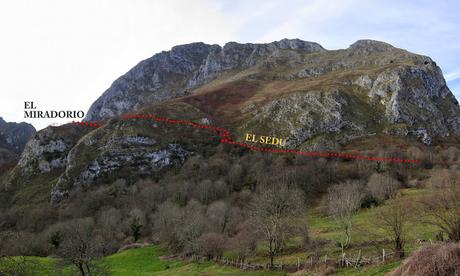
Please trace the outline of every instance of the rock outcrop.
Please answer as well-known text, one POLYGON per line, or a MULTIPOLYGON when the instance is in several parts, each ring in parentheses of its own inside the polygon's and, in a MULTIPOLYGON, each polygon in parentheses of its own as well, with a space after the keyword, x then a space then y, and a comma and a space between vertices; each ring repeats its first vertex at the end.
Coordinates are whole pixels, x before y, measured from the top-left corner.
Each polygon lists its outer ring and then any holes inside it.
POLYGON ((3 171, 3 166, 9 166, 17 161, 25 146, 27 142, 32 136, 36 132, 35 128, 31 125, 23 122, 21 123, 5 122, 0 116, 0 175, 3 171))
POLYGON ((460 106, 444 81, 441 70, 429 57, 417 55, 382 42, 367 40, 359 40, 346 49, 330 51, 316 43, 285 39, 267 44, 242 44, 231 42, 223 46, 195 43, 173 47, 171 51, 163 52, 141 62, 114 83, 90 108, 86 120, 105 120, 100 128, 69 125, 56 128, 51 127, 37 133, 27 145, 15 170, 17 176, 32 178, 36 175, 52 175, 51 202, 57 203, 79 187, 87 187, 99 183, 108 183, 121 178, 130 183, 146 177, 158 179, 171 168, 182 166, 186 159, 198 150, 212 150, 218 142, 214 137, 202 138, 202 132, 181 128, 159 128, 157 123, 141 120, 143 124, 134 126, 117 117, 126 112, 143 112, 221 126, 231 129, 234 140, 243 141, 245 132, 273 136, 287 139, 286 147, 302 150, 334 149, 356 138, 376 135, 411 136, 428 145, 440 138, 460 134, 460 106))
MULTIPOLYGON (((88 113, 87 120, 100 120, 136 110, 142 106, 157 103, 187 95, 193 95, 196 88, 203 87, 217 79, 226 81, 237 80, 256 80, 266 86, 276 81, 309 81, 291 89, 286 99, 272 95, 272 99, 258 105, 258 109, 250 108, 254 103, 250 101, 241 104, 243 111, 250 111, 250 117, 240 124, 250 126, 253 121, 266 126, 262 120, 273 117, 292 118, 296 121, 287 120, 288 128, 281 134, 289 136, 291 145, 297 146, 322 133, 334 133, 349 129, 354 133, 346 136, 350 138, 365 135, 371 125, 380 125, 384 132, 393 135, 414 135, 427 144, 431 144, 434 137, 443 137, 460 134, 460 122, 458 102, 448 88, 439 67, 428 57, 414 54, 394 47, 387 43, 370 40, 359 40, 344 50, 327 51, 317 43, 286 39, 266 44, 242 44, 231 42, 223 46, 195 43, 173 47, 171 51, 159 53, 140 63, 119 79, 92 105, 88 113), (379 114, 360 114, 378 109, 379 114), (314 88, 310 83, 319 82, 314 88), (364 121, 355 120, 363 117, 364 121), (370 122, 366 117, 374 119, 370 122)), ((268 98, 267 93, 263 91, 256 96, 268 98)), ((210 110, 216 107, 208 105, 200 108, 210 110)), ((239 114, 246 118, 249 114, 239 114)), ((226 95, 221 95, 224 102, 226 95)), ((377 127, 370 132, 378 131, 377 127)))
POLYGON ((17 166, 23 176, 27 175, 31 176, 50 172, 57 169, 65 169, 67 162, 67 154, 81 137, 85 134, 90 131, 88 128, 71 125, 65 125, 57 127, 50 126, 36 133, 29 141, 26 145, 17 166))
POLYGON ((147 103, 151 104, 180 96, 187 95, 190 90, 215 78, 225 72, 233 70, 242 70, 257 64, 273 53, 279 50, 297 50, 307 52, 319 52, 326 51, 319 44, 296 39, 292 40, 285 39, 277 42, 265 44, 242 44, 230 42, 223 47, 201 43, 195 43, 173 47, 170 51, 165 51, 155 55, 148 59, 142 61, 124 75, 115 81, 90 108, 85 119, 89 121, 110 118, 121 114, 125 112, 135 110, 147 103))
POLYGON ((23 122, 19 123, 9 122, 4 121, 0 116, 0 147, 6 148, 11 150, 18 154, 22 152, 25 146, 28 141, 36 131, 34 127, 27 123, 23 122))

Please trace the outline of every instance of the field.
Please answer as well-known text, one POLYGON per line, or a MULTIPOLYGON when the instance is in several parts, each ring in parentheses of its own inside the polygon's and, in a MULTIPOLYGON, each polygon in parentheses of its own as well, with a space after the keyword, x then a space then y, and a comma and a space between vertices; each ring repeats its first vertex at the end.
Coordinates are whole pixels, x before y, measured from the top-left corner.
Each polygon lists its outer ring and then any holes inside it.
MULTIPOLYGON (((141 248, 131 249, 107 257, 97 263, 98 270, 107 272, 111 275, 119 276, 130 275, 188 275, 241 275, 242 272, 236 268, 222 266, 209 262, 193 262, 170 260, 161 260, 160 256, 165 255, 165 252, 157 246, 149 246, 141 248)), ((60 265, 57 260, 50 257, 24 257, 31 268, 32 275, 72 275, 76 272, 72 266, 68 265, 60 265)), ((259 272, 253 271, 251 272, 245 272, 244 275, 254 276, 263 275, 284 275, 280 273, 267 271, 259 272)), ((1 268, 7 264, 0 262, 0 268, 1 268)), ((15 258, 19 261, 19 257, 15 258)))

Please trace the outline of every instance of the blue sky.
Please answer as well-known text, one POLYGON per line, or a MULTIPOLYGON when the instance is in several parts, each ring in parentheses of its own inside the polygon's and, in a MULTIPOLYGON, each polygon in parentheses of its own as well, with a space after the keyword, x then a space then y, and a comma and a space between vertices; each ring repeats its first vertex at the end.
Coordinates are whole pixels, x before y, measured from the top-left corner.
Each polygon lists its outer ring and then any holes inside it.
POLYGON ((298 38, 319 43, 327 49, 346 48, 358 39, 374 39, 387 42, 397 47, 432 57, 442 69, 451 90, 460 99, 460 4, 458 0, 437 1, 353 0, 185 0, 154 1, 150 0, 17 0, 13 1, 0 1, 0 32, 2 36, 0 47, 0 65, 1 87, 0 116, 9 121, 27 121, 40 130, 50 124, 62 124, 70 120, 24 119, 24 101, 33 101, 41 110, 88 110, 89 106, 109 87, 114 80, 126 72, 140 61, 175 45, 199 41, 223 45, 227 41, 250 42, 269 42, 286 38, 298 38))
POLYGON ((345 48, 358 39, 369 38, 387 42, 397 47, 432 57, 442 69, 451 90, 460 100, 460 17, 458 13, 460 9, 460 1, 456 0, 438 1, 350 0, 330 1, 321 0, 287 1, 225 1, 221 0, 222 9, 233 16, 243 18, 245 23, 238 32, 239 40, 244 41, 268 42, 282 37, 297 38, 317 42, 329 49, 345 48))

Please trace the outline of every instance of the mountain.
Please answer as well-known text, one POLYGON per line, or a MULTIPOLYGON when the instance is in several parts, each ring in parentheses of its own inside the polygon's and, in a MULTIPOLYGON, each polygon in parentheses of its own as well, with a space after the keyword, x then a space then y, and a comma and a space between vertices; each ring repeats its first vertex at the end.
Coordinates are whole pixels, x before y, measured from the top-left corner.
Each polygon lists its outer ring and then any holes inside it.
POLYGON ((35 128, 31 125, 24 122, 20 123, 8 122, 4 121, 0 116, 0 168, 18 159, 19 156, 22 152, 27 142, 32 136, 36 132, 35 128))
POLYGON ((280 41, 266 44, 241 44, 233 42, 228 43, 223 47, 201 43, 193 43, 174 47, 169 51, 163 51, 146 60, 142 61, 127 73, 116 80, 109 89, 104 92, 102 96, 93 103, 87 114, 86 120, 99 120, 116 116, 124 112, 137 109, 146 103, 155 103, 187 94, 193 89, 220 76, 224 72, 243 70, 258 64, 275 52, 282 50, 297 50, 307 53, 320 52, 325 51, 319 44, 305 41, 284 39, 280 41))
POLYGON ((410 134, 419 138, 425 143, 430 144, 433 137, 443 137, 460 133, 459 106, 443 78, 440 68, 428 57, 414 54, 382 42, 367 40, 358 41, 345 50, 327 51, 317 43, 286 39, 266 44, 242 44, 231 42, 223 46, 195 43, 173 47, 171 51, 159 53, 141 62, 115 82, 89 109, 86 120, 91 121, 111 118, 126 112, 131 112, 147 105, 181 97, 183 101, 213 113, 214 117, 225 120, 238 121, 242 128, 249 129, 279 130, 281 134, 290 138, 290 145, 299 146, 307 140, 323 133, 347 132, 349 137, 363 136, 367 133, 382 131, 403 136, 410 134), (210 101, 211 92, 216 97, 223 95, 222 102, 210 101))
POLYGON ((23 122, 19 123, 9 122, 4 121, 2 117, 0 117, 0 146, 11 150, 18 154, 22 152, 27 142, 30 138, 36 131, 34 127, 27 123, 23 122))
POLYGON ((460 135, 460 106, 444 81, 441 70, 431 58, 393 47, 387 43, 369 40, 359 40, 344 50, 326 50, 317 43, 286 39, 267 44, 242 44, 231 42, 223 46, 195 43, 173 47, 171 51, 161 52, 141 62, 114 82, 90 108, 84 121, 98 121, 103 127, 97 128, 73 125, 50 127, 37 133, 27 145, 16 168, 12 171, 8 180, 12 184, 32 189, 26 183, 42 183, 41 192, 48 191, 52 185, 51 199, 55 204, 77 189, 110 182, 121 178, 131 183, 141 178, 159 179, 171 169, 179 170, 191 156, 209 156, 219 150, 216 135, 188 127, 165 127, 160 123, 149 121, 128 122, 118 116, 127 113, 143 113, 210 124, 230 130, 235 141, 243 142, 247 132, 287 139, 286 147, 305 151, 341 150, 359 139, 370 139, 377 142, 391 137, 405 143, 430 145, 460 135))

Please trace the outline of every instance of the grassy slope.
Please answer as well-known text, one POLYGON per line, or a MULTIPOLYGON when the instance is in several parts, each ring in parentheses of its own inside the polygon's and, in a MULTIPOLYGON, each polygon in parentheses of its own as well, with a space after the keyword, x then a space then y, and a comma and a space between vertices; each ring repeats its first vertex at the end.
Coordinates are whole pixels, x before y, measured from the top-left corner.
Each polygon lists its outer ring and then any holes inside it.
MULTIPOLYGON (((129 250, 107 257, 105 261, 110 265, 113 275, 186 275, 237 275, 241 274, 241 271, 235 268, 217 265, 210 262, 194 263, 172 260, 160 260, 160 256, 165 253, 156 246, 142 248, 129 250)), ((252 272, 243 274, 247 275, 282 275, 278 273, 268 272, 252 272)))
MULTIPOLYGON (((361 256, 367 257, 376 257, 380 256, 383 247, 388 254, 392 252, 393 245, 389 240, 385 240, 385 232, 376 226, 378 212, 383 208, 387 208, 392 202, 388 201, 382 206, 362 210, 355 215, 353 219, 353 236, 352 238, 353 246, 345 252, 347 256, 356 257, 361 251, 361 256), (378 245, 369 241, 378 240, 378 245)), ((341 255, 341 248, 338 246, 342 233, 332 218, 322 216, 318 207, 314 207, 305 218, 308 222, 309 228, 309 235, 312 241, 329 241, 325 244, 318 247, 317 252, 322 259, 326 255, 330 258, 338 259, 341 255)), ((436 233, 436 227, 422 223, 421 220, 415 219, 413 223, 409 224, 407 228, 406 255, 410 255, 414 250, 423 245, 416 242, 417 239, 424 240, 434 240, 436 233)), ((298 259, 303 263, 307 262, 313 254, 313 250, 305 250, 301 249, 301 238, 291 240, 286 251, 293 252, 275 258, 275 263, 296 264, 298 259)), ((357 268, 339 269, 336 275, 379 275, 383 275, 398 266, 400 262, 391 262, 383 265, 369 266, 362 268, 357 268)), ((401 195, 404 199, 416 200, 430 191, 426 190, 418 189, 405 189, 401 191, 401 195)), ((267 263, 266 247, 262 244, 259 246, 257 255, 249 260, 253 263, 267 263)), ((226 252, 227 257, 233 257, 232 252, 226 252)), ((413 217, 418 218, 417 213, 413 217)))
MULTIPOLYGON (((127 250, 110 256, 103 259, 100 263, 105 267, 110 267, 110 275, 120 276, 131 275, 160 275, 179 275, 241 275, 243 272, 236 268, 217 265, 210 262, 192 263, 183 261, 169 260, 160 260, 160 256, 166 253, 156 246, 149 246, 147 247, 127 250)), ((64 267, 57 271, 54 268, 56 261, 50 257, 28 257, 28 261, 34 264, 34 275, 68 275, 71 267, 64 267)), ((280 273, 264 271, 265 272, 244 272, 245 275, 255 276, 268 275, 284 275, 280 273)))

